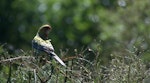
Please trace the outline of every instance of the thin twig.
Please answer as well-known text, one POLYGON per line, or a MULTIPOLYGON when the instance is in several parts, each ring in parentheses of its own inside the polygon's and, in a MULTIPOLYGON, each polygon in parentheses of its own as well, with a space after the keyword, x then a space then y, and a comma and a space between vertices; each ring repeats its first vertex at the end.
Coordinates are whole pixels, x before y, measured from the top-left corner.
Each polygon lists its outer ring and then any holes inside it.
POLYGON ((20 57, 8 58, 10 59, 1 60, 0 63, 5 63, 12 62, 17 60, 28 59, 34 59, 34 57, 32 56, 18 56, 20 57))
POLYGON ((11 68, 11 61, 9 64, 9 76, 7 82, 7 83, 11 83, 11 71, 12 73, 11 68))
POLYGON ((67 61, 72 60, 78 58, 78 56, 73 56, 65 58, 61 59, 64 61, 67 61))
POLYGON ((37 78, 36 73, 36 69, 33 70, 34 74, 34 83, 37 83, 37 78))
POLYGON ((37 76, 40 80, 41 83, 44 83, 40 76, 37 74, 37 76))
MULTIPOLYGON (((68 72, 66 70, 66 75, 64 79, 64 83, 68 82, 67 81, 67 76, 68 72)), ((66 64, 68 67, 68 60, 66 64)), ((66 68, 67 70, 67 67, 66 68)))
POLYGON ((47 79, 46 78, 45 83, 49 81, 51 79, 54 69, 53 65, 52 67, 51 65, 51 73, 47 79))

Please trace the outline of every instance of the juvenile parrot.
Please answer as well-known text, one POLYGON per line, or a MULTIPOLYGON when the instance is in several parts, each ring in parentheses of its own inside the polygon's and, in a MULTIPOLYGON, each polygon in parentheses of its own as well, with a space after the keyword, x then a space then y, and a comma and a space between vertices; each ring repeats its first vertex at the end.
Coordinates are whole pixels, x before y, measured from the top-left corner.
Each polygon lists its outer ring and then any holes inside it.
POLYGON ((51 41, 52 40, 48 39, 48 35, 51 30, 52 29, 50 25, 44 25, 40 27, 36 35, 32 41, 32 47, 35 51, 36 55, 37 54, 41 51, 47 53, 50 57, 51 58, 52 57, 56 59, 60 64, 66 67, 65 63, 55 54, 54 49, 51 43, 51 41))

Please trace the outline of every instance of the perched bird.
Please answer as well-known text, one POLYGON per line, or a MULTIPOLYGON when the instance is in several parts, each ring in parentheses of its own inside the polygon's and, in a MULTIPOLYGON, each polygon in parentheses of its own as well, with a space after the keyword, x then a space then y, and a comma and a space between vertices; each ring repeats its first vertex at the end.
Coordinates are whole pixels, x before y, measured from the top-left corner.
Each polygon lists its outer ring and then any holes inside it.
POLYGON ((54 51, 54 47, 52 46, 51 41, 52 40, 48 39, 48 35, 51 30, 52 29, 50 25, 44 25, 40 27, 36 35, 32 41, 32 47, 34 50, 36 56, 40 51, 41 53, 41 51, 46 53, 47 54, 51 57, 55 58, 60 64, 66 67, 65 63, 56 55, 54 51))

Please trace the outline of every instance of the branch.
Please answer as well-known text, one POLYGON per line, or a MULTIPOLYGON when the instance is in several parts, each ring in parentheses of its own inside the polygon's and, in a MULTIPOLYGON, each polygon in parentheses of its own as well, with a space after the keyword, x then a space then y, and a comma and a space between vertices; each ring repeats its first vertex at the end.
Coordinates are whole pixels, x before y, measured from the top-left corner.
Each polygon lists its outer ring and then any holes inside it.
POLYGON ((77 56, 72 56, 70 57, 62 58, 63 61, 67 61, 71 60, 76 59, 79 57, 77 56))
POLYGON ((32 56, 18 56, 20 57, 8 58, 10 59, 1 60, 0 63, 5 63, 12 62, 17 60, 28 59, 34 59, 34 57, 32 56))

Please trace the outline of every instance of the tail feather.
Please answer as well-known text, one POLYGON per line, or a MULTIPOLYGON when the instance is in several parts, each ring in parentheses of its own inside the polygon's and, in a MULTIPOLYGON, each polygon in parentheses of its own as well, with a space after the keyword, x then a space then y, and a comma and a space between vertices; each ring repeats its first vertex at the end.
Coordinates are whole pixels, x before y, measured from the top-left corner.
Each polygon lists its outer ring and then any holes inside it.
POLYGON ((65 67, 66 67, 65 63, 53 52, 50 54, 52 54, 52 58, 53 56, 59 63, 65 67))

